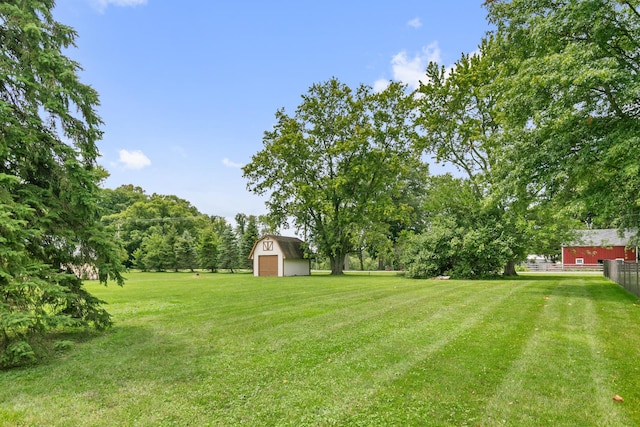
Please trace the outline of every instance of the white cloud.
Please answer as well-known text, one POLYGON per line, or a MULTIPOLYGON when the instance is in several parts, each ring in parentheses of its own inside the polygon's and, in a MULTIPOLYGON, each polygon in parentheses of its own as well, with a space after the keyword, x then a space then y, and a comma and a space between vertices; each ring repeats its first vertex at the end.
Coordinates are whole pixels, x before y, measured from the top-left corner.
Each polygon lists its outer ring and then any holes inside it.
POLYGON ((110 5, 122 7, 127 7, 143 5, 147 4, 147 0, 93 0, 95 7, 102 13, 110 5))
POLYGON ((376 80, 373 86, 373 88, 374 92, 378 93, 383 91, 388 87, 390 83, 389 80, 385 79, 379 79, 377 80, 376 80))
POLYGON ((222 161, 223 164, 228 167, 233 168, 242 168, 244 165, 240 163, 234 162, 228 159, 229 158, 224 158, 222 161))
POLYGON ((418 17, 415 18, 407 22, 407 25, 413 28, 419 28, 422 26, 422 22, 420 18, 418 17))
POLYGON ((422 48, 422 51, 410 58, 406 51, 401 51, 393 57, 391 62, 394 80, 399 81, 409 86, 414 89, 418 87, 420 81, 426 79, 426 68, 430 61, 441 63, 441 53, 437 42, 434 42, 429 45, 422 48))
POLYGON ((134 151, 129 151, 124 149, 119 151, 119 162, 124 165, 125 169, 132 169, 136 170, 144 168, 151 165, 151 161, 142 151, 138 150, 134 151))

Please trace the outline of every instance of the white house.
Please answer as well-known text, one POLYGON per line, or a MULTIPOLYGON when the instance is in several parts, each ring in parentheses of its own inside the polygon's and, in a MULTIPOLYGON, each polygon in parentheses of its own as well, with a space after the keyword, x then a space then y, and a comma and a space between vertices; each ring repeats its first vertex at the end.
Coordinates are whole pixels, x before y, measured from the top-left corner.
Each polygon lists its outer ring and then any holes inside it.
POLYGON ((249 258, 253 260, 253 268, 254 276, 293 276, 310 275, 310 259, 304 258, 303 241, 294 237, 290 237, 270 235, 265 235, 256 241, 250 253, 249 258))

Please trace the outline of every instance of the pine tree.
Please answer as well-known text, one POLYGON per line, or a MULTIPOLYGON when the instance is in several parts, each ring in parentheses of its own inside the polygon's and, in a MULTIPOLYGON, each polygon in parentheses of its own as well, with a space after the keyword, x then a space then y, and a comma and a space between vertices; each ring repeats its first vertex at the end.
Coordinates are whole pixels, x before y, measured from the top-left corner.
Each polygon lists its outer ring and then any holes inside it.
POLYGON ((219 238, 210 230, 206 230, 201 236, 198 251, 198 255, 200 267, 211 271, 212 272, 217 272, 218 266, 219 238))
POLYGON ((186 229, 182 235, 177 238, 174 248, 176 255, 178 267, 181 269, 188 269, 193 272, 197 264, 197 248, 194 239, 186 229))
POLYGON ((15 365, 34 358, 31 337, 53 328, 68 325, 106 327, 111 324, 111 317, 101 306, 102 302, 88 293, 72 270, 78 266, 94 268, 104 284, 109 277, 122 285, 121 252, 99 223, 98 201, 100 192, 99 184, 106 174, 95 162, 99 155, 96 143, 101 138, 101 121, 95 111, 99 101, 95 90, 79 81, 80 65, 62 54, 75 45, 76 31, 55 21, 52 15, 54 0, 8 0, 0 3, 0 339, 0 365, 15 365))
POLYGON ((239 256, 237 239, 231 227, 227 226, 224 230, 221 239, 220 255, 219 259, 220 263, 220 268, 229 269, 233 274, 233 269, 238 267, 239 256))
POLYGON ((240 240, 240 257, 241 265, 245 268, 251 269, 253 265, 252 260, 248 258, 250 254, 254 244, 259 237, 259 234, 257 222, 257 217, 253 215, 249 215, 247 219, 245 231, 240 240))

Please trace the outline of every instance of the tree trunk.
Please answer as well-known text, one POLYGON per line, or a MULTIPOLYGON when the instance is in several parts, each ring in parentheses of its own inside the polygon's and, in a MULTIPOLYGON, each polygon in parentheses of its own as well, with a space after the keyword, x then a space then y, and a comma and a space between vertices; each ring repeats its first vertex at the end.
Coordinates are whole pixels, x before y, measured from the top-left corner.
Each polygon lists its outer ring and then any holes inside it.
POLYGON ((503 276, 510 277, 516 276, 518 275, 515 268, 516 264, 516 261, 508 261, 504 268, 503 276))
POLYGON ((344 265, 345 257, 340 255, 335 257, 331 256, 330 257, 331 271, 331 275, 342 275, 344 270, 344 265))

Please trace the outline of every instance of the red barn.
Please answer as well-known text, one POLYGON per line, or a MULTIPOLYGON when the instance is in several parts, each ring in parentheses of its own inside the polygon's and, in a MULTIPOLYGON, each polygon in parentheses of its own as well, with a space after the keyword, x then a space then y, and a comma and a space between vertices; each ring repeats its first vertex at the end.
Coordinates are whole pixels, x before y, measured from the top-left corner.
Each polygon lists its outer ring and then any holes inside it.
POLYGON ((636 233, 627 231, 621 236, 617 229, 598 229, 596 230, 582 230, 578 232, 578 237, 575 242, 566 245, 562 247, 562 262, 563 268, 584 268, 595 267, 603 263, 604 260, 612 260, 633 261, 637 261, 637 248, 635 244, 631 245, 636 233))

